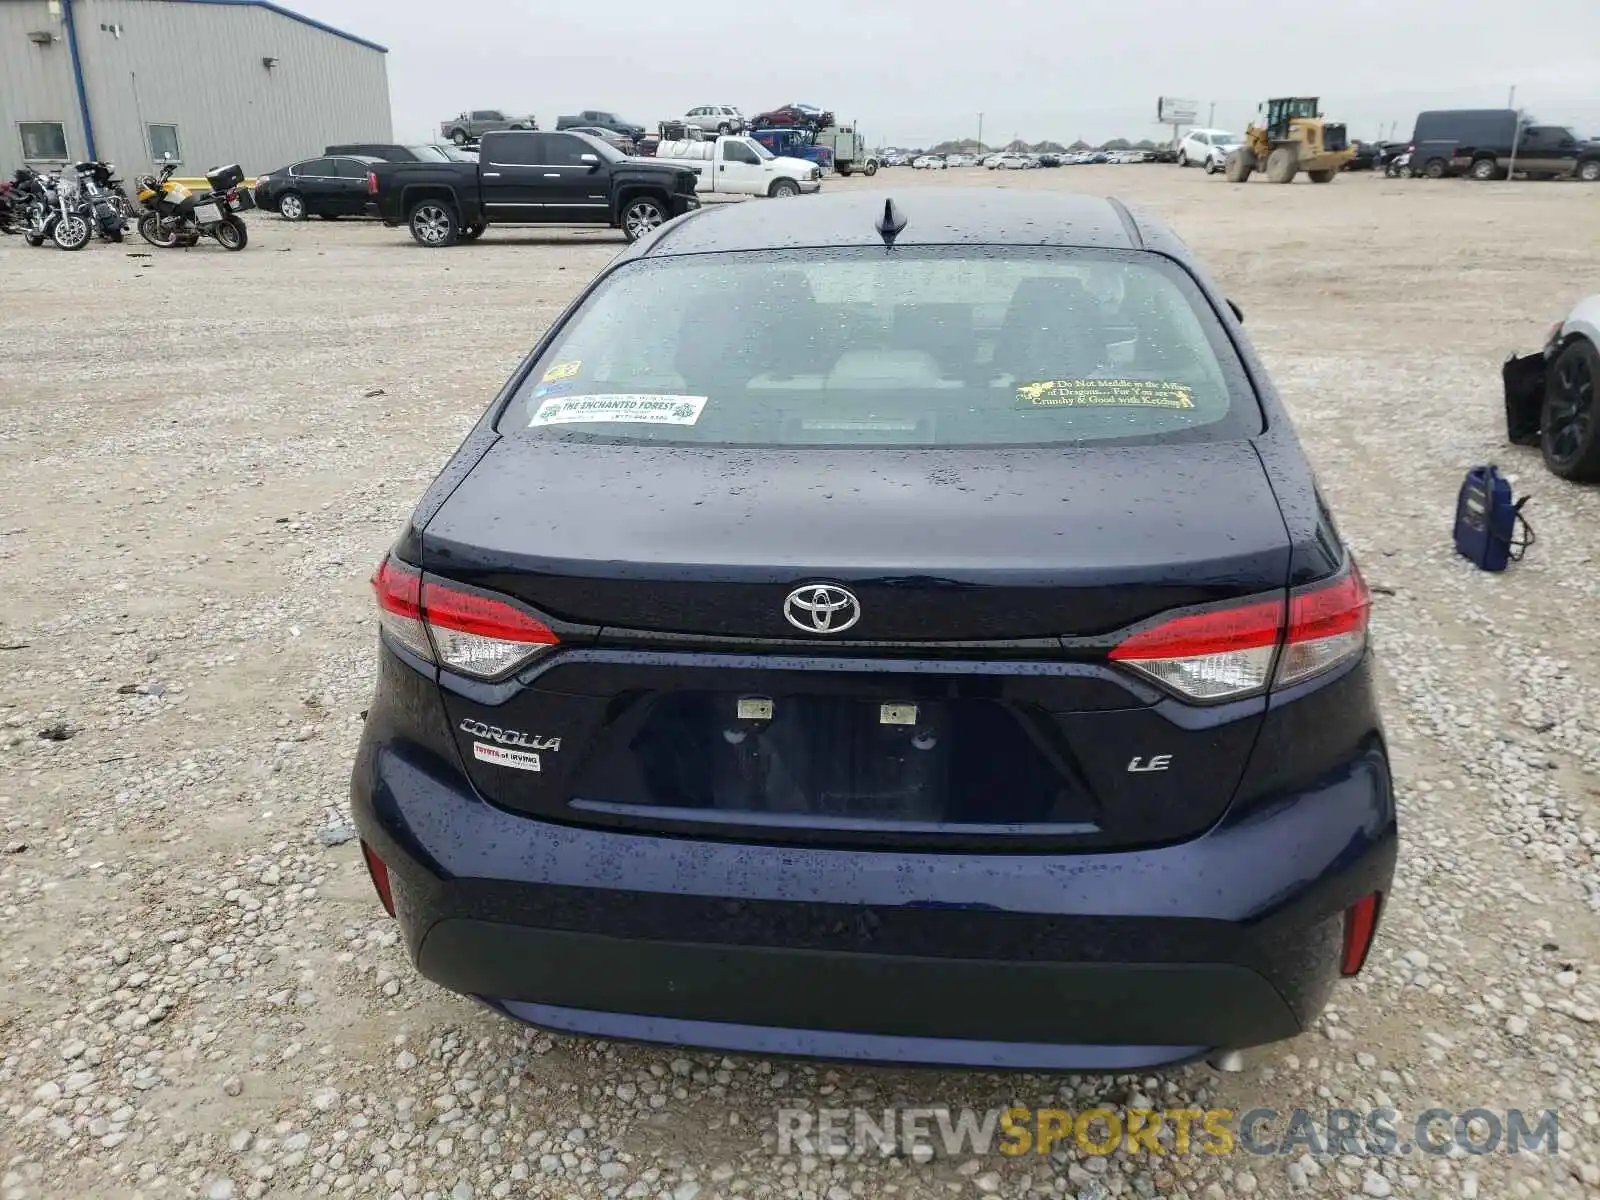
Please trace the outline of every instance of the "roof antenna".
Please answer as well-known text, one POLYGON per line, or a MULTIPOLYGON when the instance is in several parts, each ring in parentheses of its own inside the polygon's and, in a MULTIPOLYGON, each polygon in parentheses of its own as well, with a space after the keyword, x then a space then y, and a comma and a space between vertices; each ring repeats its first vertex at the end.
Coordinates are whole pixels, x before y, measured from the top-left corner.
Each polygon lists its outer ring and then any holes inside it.
POLYGON ((886 247, 892 249, 895 239, 906 226, 906 218, 891 199, 885 199, 883 214, 875 223, 875 228, 882 238, 886 247))

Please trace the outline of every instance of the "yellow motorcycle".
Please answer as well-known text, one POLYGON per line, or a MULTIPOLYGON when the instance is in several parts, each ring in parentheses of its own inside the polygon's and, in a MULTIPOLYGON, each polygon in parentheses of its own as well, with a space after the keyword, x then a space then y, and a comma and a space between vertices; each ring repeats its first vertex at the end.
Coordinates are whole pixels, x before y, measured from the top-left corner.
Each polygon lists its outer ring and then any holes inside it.
POLYGON ((249 189, 239 189, 244 176, 237 165, 214 170, 206 175, 211 190, 198 194, 185 184, 171 178, 177 164, 168 163, 157 175, 140 176, 136 182, 138 203, 145 209, 138 222, 139 233, 148 243, 159 248, 193 247, 203 235, 214 237, 220 245, 231 251, 243 250, 249 241, 245 222, 234 214, 255 207, 249 189))

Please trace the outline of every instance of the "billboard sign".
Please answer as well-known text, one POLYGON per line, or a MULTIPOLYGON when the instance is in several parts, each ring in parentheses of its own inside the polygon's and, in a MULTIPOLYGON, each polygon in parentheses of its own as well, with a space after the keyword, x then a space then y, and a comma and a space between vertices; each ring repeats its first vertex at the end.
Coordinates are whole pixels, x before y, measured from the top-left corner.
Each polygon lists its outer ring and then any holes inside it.
POLYGON ((1158 101, 1158 122, 1166 124, 1183 125, 1191 125, 1196 122, 1198 106, 1196 101, 1162 96, 1158 101))

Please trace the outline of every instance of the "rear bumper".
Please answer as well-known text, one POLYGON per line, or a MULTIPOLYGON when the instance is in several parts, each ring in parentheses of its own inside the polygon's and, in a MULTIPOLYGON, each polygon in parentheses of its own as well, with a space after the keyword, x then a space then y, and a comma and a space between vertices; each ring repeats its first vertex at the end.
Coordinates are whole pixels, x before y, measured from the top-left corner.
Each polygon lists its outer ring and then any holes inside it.
POLYGON ((456 767, 415 745, 383 741, 369 728, 352 784, 354 812, 362 836, 387 865, 405 945, 424 976, 535 1025, 576 1033, 746 1052, 914 1063, 1045 1069, 1129 1070, 1294 1036, 1320 1012, 1337 977, 1345 910, 1359 898, 1390 889, 1397 841, 1388 767, 1381 744, 1311 786, 1181 844, 1131 852, 1065 855, 853 851, 708 842, 565 826, 503 811, 479 799, 456 767))

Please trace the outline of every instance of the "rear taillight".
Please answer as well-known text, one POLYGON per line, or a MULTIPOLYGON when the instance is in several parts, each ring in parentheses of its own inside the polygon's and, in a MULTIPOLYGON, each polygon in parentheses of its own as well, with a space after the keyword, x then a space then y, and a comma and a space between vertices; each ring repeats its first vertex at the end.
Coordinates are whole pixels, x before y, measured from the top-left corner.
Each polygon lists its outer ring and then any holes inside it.
POLYGON ((375 172, 369 171, 367 175, 367 190, 370 195, 376 195, 378 192, 378 184, 375 172))
POLYGON ((1112 649, 1108 657, 1153 679, 1190 700, 1214 702, 1236 699, 1263 691, 1270 685, 1279 688, 1302 682, 1360 655, 1365 649, 1370 595, 1353 562, 1348 571, 1331 581, 1292 591, 1287 601, 1256 599, 1241 605, 1177 615, 1130 636, 1112 649))
POLYGON ((1341 974, 1347 977, 1359 974, 1367 957, 1376 931, 1381 903, 1380 893, 1372 893, 1358 901, 1345 912, 1341 961, 1341 974))
POLYGON ((395 641, 414 654, 428 661, 435 661, 433 648, 423 621, 420 607, 421 571, 388 557, 379 567, 372 581, 378 604, 380 625, 395 641))
POLYGON ((1280 599, 1217 610, 1176 616, 1131 636, 1110 651, 1111 660, 1121 662, 1190 698, 1207 701, 1234 698, 1264 689, 1268 681, 1284 622, 1284 604, 1280 599))
POLYGON ((1353 561, 1346 573, 1329 583, 1296 590, 1290 594, 1288 628, 1285 646, 1275 674, 1274 687, 1286 687, 1320 674, 1359 655, 1365 650, 1370 609, 1370 593, 1353 561))
POLYGON ((379 608, 380 624, 394 640, 417 656, 463 674, 484 679, 500 678, 560 642, 556 634, 540 621, 508 600, 451 585, 390 557, 380 565, 372 580, 379 608))

